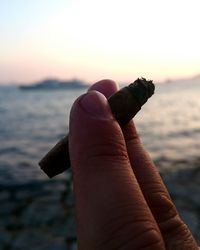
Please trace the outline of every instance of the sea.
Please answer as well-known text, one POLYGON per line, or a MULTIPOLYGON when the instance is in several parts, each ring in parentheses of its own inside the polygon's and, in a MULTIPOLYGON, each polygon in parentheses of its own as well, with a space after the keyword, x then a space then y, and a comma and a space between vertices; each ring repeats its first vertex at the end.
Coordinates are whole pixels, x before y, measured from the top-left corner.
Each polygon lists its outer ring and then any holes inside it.
MULTIPOLYGON (((65 136, 68 132, 69 116, 71 107, 76 98, 88 90, 86 89, 54 90, 23 90, 15 86, 0 87, 0 183, 4 185, 9 185, 47 180, 47 176, 39 169, 38 163, 43 156, 54 146, 57 141, 65 136)), ((160 84, 156 84, 156 88, 154 96, 146 103, 134 119, 137 128, 141 138, 142 142, 152 158, 156 162, 163 162, 166 164, 158 164, 158 168, 161 172, 165 167, 169 171, 173 171, 180 167, 192 168, 193 164, 173 164, 179 162, 191 162, 196 159, 200 159, 200 78, 193 80, 182 80, 160 84)), ((58 179, 66 178, 67 172, 56 177, 58 179)))

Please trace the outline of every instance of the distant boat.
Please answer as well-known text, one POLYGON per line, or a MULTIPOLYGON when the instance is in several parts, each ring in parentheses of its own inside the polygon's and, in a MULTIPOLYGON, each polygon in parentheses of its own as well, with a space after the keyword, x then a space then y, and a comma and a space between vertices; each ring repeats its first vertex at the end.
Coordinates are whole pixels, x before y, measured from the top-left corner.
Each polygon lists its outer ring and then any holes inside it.
POLYGON ((29 85, 20 85, 19 88, 23 90, 47 90, 68 89, 73 89, 86 88, 89 86, 80 81, 75 79, 75 80, 64 81, 60 81, 56 79, 45 79, 45 80, 29 85))

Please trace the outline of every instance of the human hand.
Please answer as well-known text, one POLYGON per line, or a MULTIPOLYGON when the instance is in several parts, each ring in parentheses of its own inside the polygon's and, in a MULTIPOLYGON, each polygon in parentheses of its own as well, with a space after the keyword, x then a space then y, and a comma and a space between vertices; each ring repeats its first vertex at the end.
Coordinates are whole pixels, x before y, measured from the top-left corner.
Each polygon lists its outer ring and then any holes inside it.
POLYGON ((106 99, 106 98, 118 90, 116 84, 110 80, 103 80, 93 85, 90 89, 88 93, 78 98, 72 108, 70 118, 69 146, 71 163, 73 172, 74 188, 76 204, 76 213, 78 244, 79 250, 110 250, 114 249, 133 250, 197 250, 198 247, 190 232, 179 216, 177 211, 159 174, 147 153, 144 149, 140 141, 132 120, 122 130, 113 117, 106 99))

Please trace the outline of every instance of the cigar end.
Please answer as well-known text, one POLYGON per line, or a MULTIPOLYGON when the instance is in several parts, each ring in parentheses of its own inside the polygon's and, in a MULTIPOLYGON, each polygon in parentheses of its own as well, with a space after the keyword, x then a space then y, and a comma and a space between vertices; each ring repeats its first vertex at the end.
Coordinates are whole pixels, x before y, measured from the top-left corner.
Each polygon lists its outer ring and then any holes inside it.
POLYGON ((46 173, 49 178, 51 178, 63 172, 69 168, 70 166, 70 161, 68 145, 68 137, 66 136, 55 145, 40 161, 39 163, 38 163, 41 169, 46 173))
POLYGON ((50 178, 53 178, 56 174, 57 176, 57 169, 55 173, 54 168, 55 167, 52 167, 48 160, 45 160, 45 156, 38 164, 45 174, 50 178))
POLYGON ((141 106, 145 104, 147 101, 154 93, 155 89, 155 85, 154 85, 152 80, 147 80, 144 78, 138 78, 137 80, 132 83, 127 87, 129 90, 134 96, 137 99, 141 106))

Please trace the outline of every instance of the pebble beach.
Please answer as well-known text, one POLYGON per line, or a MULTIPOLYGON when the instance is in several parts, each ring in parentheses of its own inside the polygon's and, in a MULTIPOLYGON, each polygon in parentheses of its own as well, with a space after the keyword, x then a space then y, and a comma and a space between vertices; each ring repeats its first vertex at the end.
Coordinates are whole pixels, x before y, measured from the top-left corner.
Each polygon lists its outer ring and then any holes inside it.
MULTIPOLYGON (((1 203, 0 214, 1 218, 0 227, 0 249, 5 250, 11 249, 16 250, 75 250, 77 249, 75 220, 74 215, 74 208, 75 204, 74 200, 71 174, 69 174, 62 180, 50 180, 39 182, 10 186, 8 187, 0 185, 0 199, 1 203)), ((188 226, 193 234, 195 239, 200 243, 200 201, 199 197, 200 191, 200 158, 193 162, 173 162, 174 166, 188 164, 193 164, 193 169, 184 168, 178 171, 160 173, 182 218, 188 226)), ((156 162, 156 165, 167 164, 164 162, 156 162)))

